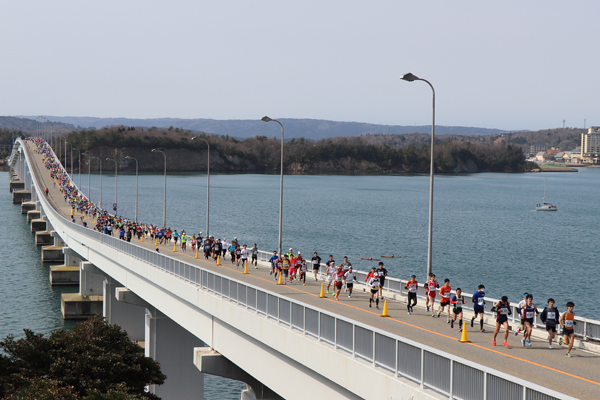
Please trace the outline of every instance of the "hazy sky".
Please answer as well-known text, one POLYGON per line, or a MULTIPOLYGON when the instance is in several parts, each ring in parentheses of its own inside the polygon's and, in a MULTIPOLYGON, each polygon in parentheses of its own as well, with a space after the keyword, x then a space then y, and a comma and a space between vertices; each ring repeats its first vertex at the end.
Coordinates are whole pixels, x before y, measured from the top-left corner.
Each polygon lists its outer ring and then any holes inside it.
POLYGON ((404 82, 398 78, 408 71, 429 80, 436 89, 436 124, 531 130, 562 126, 564 118, 567 126, 600 125, 599 105, 600 101, 600 0, 579 1, 524 0, 492 1, 330 1, 322 0, 282 1, 171 1, 30 1, 4 0, 0 2, 0 115, 48 115, 147 118, 163 117, 231 119, 258 119, 266 114, 274 118, 310 118, 401 125, 425 125, 431 122, 431 89, 423 82, 404 82))

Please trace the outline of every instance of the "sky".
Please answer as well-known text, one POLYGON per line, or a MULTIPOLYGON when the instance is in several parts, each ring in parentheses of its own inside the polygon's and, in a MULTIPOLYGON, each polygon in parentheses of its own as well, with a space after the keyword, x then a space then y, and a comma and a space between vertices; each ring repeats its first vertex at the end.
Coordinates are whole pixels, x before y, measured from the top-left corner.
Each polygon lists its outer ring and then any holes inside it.
POLYGON ((436 125, 535 130, 565 126, 578 127, 600 125, 599 104, 600 95, 599 1, 510 0, 504 1, 378 1, 328 0, 276 1, 129 0, 125 1, 30 1, 6 0, 0 1, 0 115, 37 115, 148 118, 162 117, 227 119, 304 118, 362 122, 391 125, 428 125, 432 119, 432 91, 425 82, 405 82, 398 78, 409 72, 429 81, 436 90, 436 125))

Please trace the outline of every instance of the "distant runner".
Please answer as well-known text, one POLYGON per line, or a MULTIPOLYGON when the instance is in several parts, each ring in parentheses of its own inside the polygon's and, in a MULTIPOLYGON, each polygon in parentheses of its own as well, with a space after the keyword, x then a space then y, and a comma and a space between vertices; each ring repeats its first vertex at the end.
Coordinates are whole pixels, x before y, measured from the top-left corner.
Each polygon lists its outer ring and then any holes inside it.
POLYGON ((501 301, 495 304, 495 309, 497 313, 496 322, 496 326, 493 337, 493 346, 496 346, 496 337, 499 332, 501 327, 503 326, 505 330, 504 335, 504 340, 503 344, 505 347, 509 347, 507 340, 509 332, 508 317, 512 312, 508 300, 507 296, 502 296, 501 301))
POLYGON ((318 281, 318 277, 317 276, 319 272, 320 267, 321 259, 318 255, 317 252, 314 252, 314 256, 312 257, 311 262, 312 263, 315 280, 316 281, 318 281))
POLYGON ((444 310, 444 308, 447 308, 447 323, 450 323, 450 303, 451 291, 450 280, 446 278, 443 286, 439 289, 441 297, 440 302, 440 308, 437 314, 438 319, 444 310))
POLYGON ((462 296, 462 292, 460 288, 456 288, 456 295, 453 296, 450 302, 453 306, 453 318, 450 323, 450 327, 453 328, 457 317, 459 317, 459 332, 461 332, 463 328, 463 312, 462 307, 466 302, 464 296, 462 296))
POLYGON ((562 313, 559 319, 560 324, 563 329, 562 333, 564 337, 559 339, 559 345, 565 344, 568 345, 568 350, 566 354, 567 357, 572 357, 570 353, 572 349, 574 342, 574 326, 575 322, 574 320, 575 314, 573 310, 574 308, 574 303, 570 301, 566 304, 567 309, 568 310, 562 313))
POLYGON ((485 300, 484 302, 485 293, 484 291, 485 287, 482 283, 478 287, 478 291, 473 294, 472 300, 474 304, 473 306, 474 314, 471 320, 471 327, 473 327, 475 319, 480 315, 480 333, 485 331, 483 327, 484 322, 483 317, 484 319, 484 314, 485 300))
POLYGON ((413 307, 417 304, 417 297, 418 283, 415 275, 412 275, 410 279, 405 286, 405 289, 408 289, 408 293, 407 306, 408 314, 411 315, 413 311, 413 307))
POLYGON ((548 333, 549 349, 553 349, 552 342, 556 335, 556 328, 559 323, 559 313, 558 309, 554 308, 555 300, 551 298, 548 301, 548 305, 545 307, 540 316, 541 321, 546 325, 546 329, 548 333))

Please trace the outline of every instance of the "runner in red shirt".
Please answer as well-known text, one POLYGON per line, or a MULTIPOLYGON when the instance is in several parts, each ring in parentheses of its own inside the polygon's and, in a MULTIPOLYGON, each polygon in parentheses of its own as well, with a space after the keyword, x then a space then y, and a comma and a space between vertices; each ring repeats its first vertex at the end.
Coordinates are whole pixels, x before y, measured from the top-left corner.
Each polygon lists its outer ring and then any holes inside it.
POLYGON ((430 274, 428 282, 425 283, 425 287, 427 291, 427 295, 426 302, 427 311, 429 312, 431 306, 432 317, 436 316, 435 315, 433 309, 437 292, 439 285, 435 278, 435 274, 430 274))
POLYGON ((450 307, 451 291, 450 280, 445 278, 444 284, 439 291, 441 296, 440 303, 440 308, 437 314, 438 319, 442 311, 447 307, 447 323, 450 323, 450 307))

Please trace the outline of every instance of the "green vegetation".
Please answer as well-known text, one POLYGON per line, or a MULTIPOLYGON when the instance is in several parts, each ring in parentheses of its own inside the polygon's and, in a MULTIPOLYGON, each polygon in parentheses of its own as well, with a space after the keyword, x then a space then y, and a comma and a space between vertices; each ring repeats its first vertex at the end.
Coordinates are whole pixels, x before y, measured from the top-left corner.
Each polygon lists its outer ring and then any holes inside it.
MULTIPOLYGON (((284 170, 302 173, 338 172, 343 173, 397 173, 401 172, 424 173, 429 172, 429 144, 401 146, 397 144, 373 143, 371 135, 367 137, 345 137, 312 141, 303 138, 290 140, 284 144, 284 170)), ((191 152, 188 157, 198 157, 192 153, 204 152, 207 146, 201 141, 191 141, 190 132, 175 128, 142 130, 120 126, 96 130, 86 130, 69 134, 67 139, 76 148, 94 153, 102 149, 141 149, 162 148, 166 151, 185 150, 191 152)), ((435 158, 435 171, 444 173, 488 171, 497 172, 519 172, 533 169, 536 164, 526 163, 521 148, 513 145, 497 147, 490 144, 452 141, 441 141, 436 145, 435 158)), ((216 156, 215 171, 277 171, 280 167, 280 143, 278 139, 261 136, 240 140, 227 136, 200 134, 199 136, 210 143, 212 157, 216 156)), ((170 158, 170 168, 183 170, 192 163, 170 158), (182 167, 176 167, 177 162, 181 163, 182 167)), ((412 143, 412 138, 399 141, 412 143)), ((419 139, 428 135, 416 134, 419 139)))
POLYGON ((54 399, 75 400, 127 400, 160 399, 156 396, 144 392, 144 386, 151 384, 163 384, 166 378, 160 371, 158 363, 145 356, 141 347, 131 342, 126 332, 116 325, 109 325, 102 316, 97 316, 79 324, 70 332, 63 330, 52 333, 48 338, 25 329, 25 338, 15 340, 11 334, 0 343, 0 349, 5 353, 0 355, 0 397, 5 399, 34 400, 54 399))

